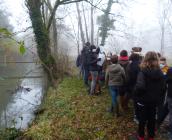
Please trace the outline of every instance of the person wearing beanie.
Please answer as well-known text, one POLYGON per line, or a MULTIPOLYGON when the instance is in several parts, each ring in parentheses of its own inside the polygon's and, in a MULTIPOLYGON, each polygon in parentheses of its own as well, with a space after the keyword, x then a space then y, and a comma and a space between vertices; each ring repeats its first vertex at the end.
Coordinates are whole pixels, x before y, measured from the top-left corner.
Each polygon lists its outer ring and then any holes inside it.
MULTIPOLYGON (((129 61, 128 52, 126 50, 122 50, 120 53, 119 59, 119 63, 124 69, 126 74, 127 65, 128 67, 129 61)), ((125 110, 127 110, 127 107, 125 101, 126 87, 126 83, 124 83, 124 84, 121 88, 119 93, 120 97, 120 103, 121 107, 125 110)))

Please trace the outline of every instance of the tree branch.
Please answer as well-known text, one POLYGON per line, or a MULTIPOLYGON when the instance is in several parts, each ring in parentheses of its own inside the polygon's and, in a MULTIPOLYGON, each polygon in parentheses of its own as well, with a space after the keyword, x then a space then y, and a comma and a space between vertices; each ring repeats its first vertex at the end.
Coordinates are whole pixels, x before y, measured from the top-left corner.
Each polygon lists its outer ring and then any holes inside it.
POLYGON ((59 1, 61 0, 56 0, 54 7, 51 13, 51 15, 48 22, 47 30, 49 31, 51 25, 54 17, 57 9, 59 5, 64 5, 68 4, 73 3, 84 1, 88 1, 86 0, 65 0, 59 1))
POLYGON ((12 33, 12 35, 16 35, 20 33, 27 32, 30 28, 31 30, 32 26, 30 26, 25 29, 21 31, 19 31, 12 33))
MULTIPOLYGON (((85 1, 95 8, 103 12, 103 13, 107 13, 106 11, 107 10, 100 9, 102 8, 96 7, 98 6, 93 4, 89 1, 85 1)), ((113 13, 109 12, 108 12, 109 15, 117 16, 121 16, 122 17, 121 15, 117 15, 113 13)), ((116 2, 112 2, 115 3, 120 3, 118 1, 114 1, 116 2)))
POLYGON ((83 1, 88 1, 86 0, 62 0, 64 1, 60 2, 60 5, 64 5, 72 3, 75 3, 83 1))

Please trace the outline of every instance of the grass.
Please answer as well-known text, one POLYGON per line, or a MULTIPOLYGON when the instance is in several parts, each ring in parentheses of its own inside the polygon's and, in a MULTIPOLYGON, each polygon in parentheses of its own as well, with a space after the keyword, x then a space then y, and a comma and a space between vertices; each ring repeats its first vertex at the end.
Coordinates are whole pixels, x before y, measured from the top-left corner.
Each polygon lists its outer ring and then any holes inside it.
MULTIPOLYGON (((75 78, 66 78, 58 87, 58 89, 54 89, 50 88, 47 95, 46 99, 43 104, 42 108, 45 110, 42 114, 38 115, 36 119, 30 127, 24 134, 25 137, 35 140, 129 140, 128 137, 136 132, 136 125, 132 122, 133 118, 132 109, 131 109, 126 113, 124 113, 121 117, 117 118, 113 116, 106 111, 110 104, 110 98, 107 91, 105 91, 99 96, 88 96, 85 88, 82 81, 75 78)), ((161 137, 159 140, 163 140, 161 137)))

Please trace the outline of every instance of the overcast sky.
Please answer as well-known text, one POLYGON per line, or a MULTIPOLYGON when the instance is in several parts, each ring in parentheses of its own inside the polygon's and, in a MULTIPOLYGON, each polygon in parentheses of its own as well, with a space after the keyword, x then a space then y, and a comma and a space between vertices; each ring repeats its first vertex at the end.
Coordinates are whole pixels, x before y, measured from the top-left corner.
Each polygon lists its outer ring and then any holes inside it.
MULTIPOLYGON (((125 16, 131 20, 133 20, 135 26, 138 27, 145 25, 149 25, 142 29, 151 28, 157 21, 157 0, 151 0, 147 1, 143 0, 135 0, 134 3, 133 1, 131 6, 130 4, 128 8, 125 9, 129 9, 125 12, 125 16)), ((25 7, 24 2, 24 0, 5 0, 6 4, 8 8, 8 10, 12 15, 11 19, 11 23, 16 26, 17 24, 17 27, 19 23, 22 24, 22 27, 25 26, 26 22, 25 24, 26 21, 22 19, 26 19, 25 16, 27 16, 26 11, 24 8, 25 7)), ((112 8, 112 13, 114 12, 112 8)), ((106 1, 108 0, 103 0, 106 1)), ((114 8, 115 10, 115 5, 114 8)))
MULTIPOLYGON (((127 26, 132 28, 132 32, 137 36, 142 36, 145 32, 149 32, 150 30, 154 30, 156 31, 153 35, 151 31, 149 34, 151 38, 152 36, 154 39, 149 40, 145 40, 145 45, 143 45, 146 52, 149 49, 159 51, 159 42, 157 42, 160 38, 154 36, 156 36, 155 34, 161 34, 156 30, 159 28, 159 24, 158 15, 159 10, 158 8, 159 0, 134 0, 134 1, 130 3, 128 7, 124 7, 120 9, 119 7, 114 5, 111 12, 114 13, 118 11, 122 12, 122 13, 124 17, 124 21, 127 26)), ((28 22, 28 14, 25 12, 27 11, 24 4, 24 0, 5 0, 6 6, 8 7, 8 11, 13 15, 10 18, 11 23, 15 26, 15 30, 20 30, 30 26, 30 22, 28 22)), ((69 27, 72 27, 71 22, 71 17, 67 17, 65 21, 65 23, 69 25, 69 27)), ((139 45, 139 39, 136 45, 139 45)), ((103 2, 107 2, 107 0, 103 0, 103 2)), ((100 12, 101 15, 103 13, 98 10, 96 10, 100 12)), ((146 37, 143 37, 142 40, 146 37)))

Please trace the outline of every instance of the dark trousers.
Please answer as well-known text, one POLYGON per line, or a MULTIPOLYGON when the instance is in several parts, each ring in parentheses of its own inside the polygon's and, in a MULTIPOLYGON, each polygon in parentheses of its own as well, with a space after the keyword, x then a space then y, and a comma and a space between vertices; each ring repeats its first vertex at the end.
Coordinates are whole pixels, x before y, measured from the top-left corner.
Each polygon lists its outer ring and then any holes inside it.
POLYGON ((157 119, 157 127, 159 128, 165 119, 169 112, 168 106, 168 102, 166 102, 161 110, 161 113, 160 111, 157 119))
POLYGON ((161 96, 161 100, 158 104, 157 109, 157 122, 161 122, 159 123, 161 124, 165 118, 166 114, 167 113, 168 115, 168 112, 165 111, 168 111, 165 109, 168 109, 168 105, 165 106, 164 104, 165 96, 163 96, 162 98, 161 96))
POLYGON ((140 137, 144 137, 145 134, 144 129, 145 131, 145 126, 147 126, 148 136, 151 138, 153 138, 155 134, 155 123, 156 109, 156 105, 154 104, 149 103, 145 104, 144 104, 137 102, 136 107, 137 116, 139 121, 138 133, 140 137))
POLYGON ((87 67, 83 67, 84 71, 83 69, 84 73, 84 84, 88 86, 88 82, 89 72, 89 68, 87 67))

